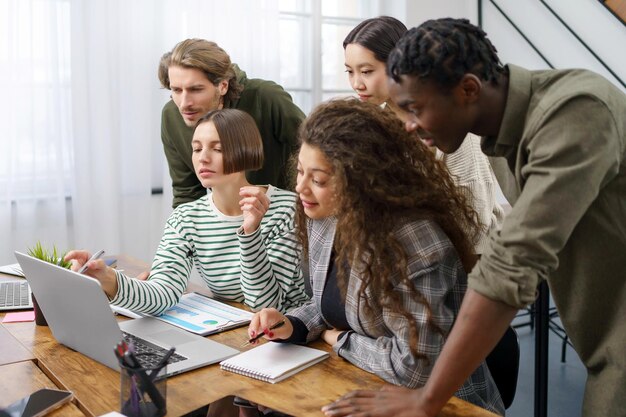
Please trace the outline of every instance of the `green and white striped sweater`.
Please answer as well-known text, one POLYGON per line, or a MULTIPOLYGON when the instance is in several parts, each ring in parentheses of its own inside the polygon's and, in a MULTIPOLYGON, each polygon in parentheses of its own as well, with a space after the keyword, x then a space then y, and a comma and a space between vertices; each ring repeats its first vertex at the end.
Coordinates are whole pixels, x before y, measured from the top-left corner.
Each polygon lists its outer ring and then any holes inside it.
POLYGON ((177 303, 186 287, 194 263, 204 281, 215 296, 229 300, 243 302, 255 311, 265 307, 274 307, 284 312, 307 301, 300 264, 301 251, 294 232, 295 194, 269 185, 267 190, 270 206, 255 234, 246 235, 240 230, 244 216, 227 216, 218 211, 213 202, 211 192, 196 201, 183 204, 176 208, 166 223, 164 233, 153 262, 149 279, 145 281, 132 279, 117 271, 118 291, 111 303, 137 311, 152 314, 159 314, 177 303))

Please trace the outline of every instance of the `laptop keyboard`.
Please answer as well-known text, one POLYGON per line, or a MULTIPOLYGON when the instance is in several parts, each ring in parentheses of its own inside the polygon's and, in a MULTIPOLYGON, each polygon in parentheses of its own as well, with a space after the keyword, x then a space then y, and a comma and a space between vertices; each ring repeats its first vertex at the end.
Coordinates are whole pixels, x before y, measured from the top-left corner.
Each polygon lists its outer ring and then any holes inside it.
POLYGON ((12 281, 8 282, 0 282, 0 307, 32 307, 28 282, 24 281, 12 281))
MULTIPOLYGON (((158 364, 168 351, 168 350, 161 347, 130 333, 122 332, 124 339, 128 344, 133 346, 134 351, 137 356, 137 359, 142 367, 147 368, 152 367, 158 364)), ((187 358, 181 355, 175 353, 168 359, 168 365, 186 360, 187 358)))

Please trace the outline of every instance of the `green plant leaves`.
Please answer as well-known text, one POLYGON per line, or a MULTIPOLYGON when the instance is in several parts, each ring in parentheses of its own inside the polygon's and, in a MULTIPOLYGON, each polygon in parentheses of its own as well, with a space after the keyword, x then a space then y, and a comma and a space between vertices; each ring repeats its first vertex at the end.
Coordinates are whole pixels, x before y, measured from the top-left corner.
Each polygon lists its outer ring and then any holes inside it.
POLYGON ((38 240, 34 247, 28 249, 28 254, 33 257, 62 267, 68 269, 71 267, 71 262, 63 260, 68 251, 61 254, 57 249, 55 245, 53 245, 52 253, 42 246, 42 244, 38 240))

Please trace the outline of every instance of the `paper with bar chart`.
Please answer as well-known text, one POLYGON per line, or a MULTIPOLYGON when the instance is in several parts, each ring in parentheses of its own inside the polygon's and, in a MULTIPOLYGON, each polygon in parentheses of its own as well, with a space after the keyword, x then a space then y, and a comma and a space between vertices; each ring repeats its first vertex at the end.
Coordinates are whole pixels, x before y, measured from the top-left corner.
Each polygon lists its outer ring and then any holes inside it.
POLYGON ((237 308, 197 293, 189 293, 183 295, 178 304, 156 317, 161 320, 196 334, 203 335, 208 335, 232 328, 242 326, 249 323, 254 313, 237 308))

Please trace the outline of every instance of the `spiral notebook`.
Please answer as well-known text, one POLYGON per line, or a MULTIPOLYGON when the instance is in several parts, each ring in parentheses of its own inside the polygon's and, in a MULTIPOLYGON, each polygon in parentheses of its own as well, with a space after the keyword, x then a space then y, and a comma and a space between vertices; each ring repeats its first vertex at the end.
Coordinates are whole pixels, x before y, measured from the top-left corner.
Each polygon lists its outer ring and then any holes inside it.
POLYGON ((328 352, 323 351, 304 346, 285 343, 267 342, 267 343, 237 355, 221 362, 220 365, 222 369, 272 383, 276 383, 285 379, 325 359, 329 356, 328 352))

